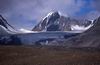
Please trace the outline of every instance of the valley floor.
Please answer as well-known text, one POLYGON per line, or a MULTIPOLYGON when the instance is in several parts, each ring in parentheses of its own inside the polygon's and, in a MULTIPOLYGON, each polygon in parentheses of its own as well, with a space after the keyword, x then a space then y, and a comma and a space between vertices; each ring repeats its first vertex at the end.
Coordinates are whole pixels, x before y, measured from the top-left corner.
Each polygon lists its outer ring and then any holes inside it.
POLYGON ((0 46, 0 65, 100 65, 100 49, 98 48, 68 48, 64 47, 50 46, 0 46))

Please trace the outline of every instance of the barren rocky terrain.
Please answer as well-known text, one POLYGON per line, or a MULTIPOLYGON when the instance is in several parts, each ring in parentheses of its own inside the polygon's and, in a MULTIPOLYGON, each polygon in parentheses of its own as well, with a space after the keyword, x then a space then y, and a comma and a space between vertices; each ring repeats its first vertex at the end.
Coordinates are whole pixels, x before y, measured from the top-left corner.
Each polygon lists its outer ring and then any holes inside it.
POLYGON ((100 65, 100 49, 98 48, 71 48, 56 46, 0 46, 0 65, 100 65))

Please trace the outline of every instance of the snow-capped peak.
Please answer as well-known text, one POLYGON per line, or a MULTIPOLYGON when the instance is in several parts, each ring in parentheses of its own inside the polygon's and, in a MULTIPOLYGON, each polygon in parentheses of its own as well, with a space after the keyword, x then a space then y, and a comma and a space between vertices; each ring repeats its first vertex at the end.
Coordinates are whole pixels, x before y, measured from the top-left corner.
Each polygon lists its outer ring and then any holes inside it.
POLYGON ((44 19, 52 16, 53 15, 61 15, 61 13, 57 11, 55 12, 51 12, 46 15, 43 19, 44 21, 44 19))
MULTIPOLYGON (((53 25, 51 24, 55 24, 55 22, 59 19, 61 15, 60 16, 60 12, 56 11, 57 12, 51 12, 48 14, 46 14, 48 15, 44 17, 42 21, 43 24, 44 22, 46 26, 44 26, 45 30, 49 27, 47 26, 53 25)), ((39 27, 43 26, 41 25, 40 23, 39 27)))
POLYGON ((32 30, 33 31, 62 31, 75 30, 86 30, 90 28, 93 24, 93 21, 87 20, 80 20, 69 17, 68 15, 66 16, 61 13, 57 11, 55 12, 51 12, 47 14, 48 15, 44 17, 39 24, 35 26, 32 30), (90 24, 91 24, 91 25, 90 26, 90 24))
POLYGON ((51 12, 47 14, 44 18, 48 17, 52 15, 59 14, 60 16, 64 16, 68 17, 68 15, 60 12, 61 11, 53 11, 55 12, 51 12))

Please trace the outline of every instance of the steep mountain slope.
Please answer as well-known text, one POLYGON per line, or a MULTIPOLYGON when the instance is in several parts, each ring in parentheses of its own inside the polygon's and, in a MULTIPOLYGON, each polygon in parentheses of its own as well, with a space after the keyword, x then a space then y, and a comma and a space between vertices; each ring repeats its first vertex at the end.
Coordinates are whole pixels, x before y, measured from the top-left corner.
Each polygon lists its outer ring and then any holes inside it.
POLYGON ((98 18, 95 20, 94 19, 94 24, 90 29, 78 36, 68 39, 64 42, 64 46, 65 45, 69 47, 100 47, 100 17, 98 18), (69 44, 71 45, 68 45, 69 44))
POLYGON ((11 25, 9 24, 5 18, 1 15, 0 16, 0 25, 6 28, 7 29, 9 29, 9 27, 13 29, 16 29, 11 25))
POLYGON ((39 21, 41 22, 33 28, 32 31, 71 31, 71 26, 74 25, 82 26, 86 27, 91 24, 91 21, 85 20, 78 20, 68 17, 66 17, 62 15, 58 12, 53 12, 49 13, 45 18, 44 16, 43 20, 39 21))
POLYGON ((1 35, 14 34, 15 32, 15 28, 6 21, 6 18, 5 20, 1 14, 0 16, 0 35, 1 35))
POLYGON ((9 31, 4 27, 0 25, 0 35, 8 35, 9 33, 9 31))

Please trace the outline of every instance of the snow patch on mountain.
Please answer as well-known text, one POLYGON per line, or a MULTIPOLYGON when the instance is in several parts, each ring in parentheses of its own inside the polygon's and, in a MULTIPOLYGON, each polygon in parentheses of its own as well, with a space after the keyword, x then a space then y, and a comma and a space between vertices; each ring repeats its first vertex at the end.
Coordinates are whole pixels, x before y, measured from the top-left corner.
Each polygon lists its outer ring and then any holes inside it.
POLYGON ((38 33, 38 31, 33 31, 22 28, 18 30, 18 32, 23 34, 26 33, 38 33))
POLYGON ((60 16, 61 14, 62 13, 58 11, 56 12, 51 12, 46 15, 43 19, 44 20, 46 18, 48 18, 52 16, 53 14, 58 13, 60 16))
POLYGON ((22 28, 18 30, 21 32, 24 33, 32 33, 34 31, 27 30, 22 28))
POLYGON ((92 27, 94 25, 90 25, 86 27, 84 26, 75 25, 71 25, 71 30, 76 30, 85 31, 92 27))
POLYGON ((71 30, 76 30, 76 31, 80 30, 81 31, 85 31, 92 27, 94 24, 93 25, 93 20, 92 20, 90 25, 86 26, 88 27, 77 25, 71 25, 71 30))

